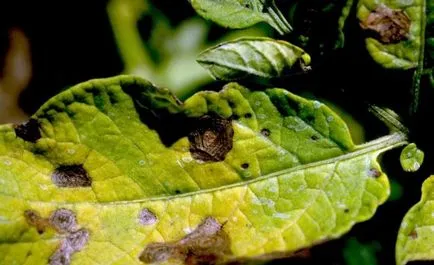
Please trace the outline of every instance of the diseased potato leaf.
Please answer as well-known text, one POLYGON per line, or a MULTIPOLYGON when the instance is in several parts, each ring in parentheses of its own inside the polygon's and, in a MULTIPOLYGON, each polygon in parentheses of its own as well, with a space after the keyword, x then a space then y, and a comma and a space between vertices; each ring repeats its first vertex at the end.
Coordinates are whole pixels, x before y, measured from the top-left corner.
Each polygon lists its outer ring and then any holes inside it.
POLYGON ((258 38, 242 38, 234 41, 226 42, 206 50, 200 54, 197 60, 204 68, 206 68, 215 79, 226 80, 236 80, 245 78, 251 76, 257 76, 267 78, 283 76, 310 69, 308 65, 310 64, 310 56, 300 48, 287 42, 263 37, 258 38))
POLYGON ((148 263, 183 264, 212 263, 269 257, 292 252, 342 235, 356 223, 369 219, 389 195, 389 184, 377 161, 377 156, 388 149, 407 143, 401 134, 393 134, 359 146, 354 145, 346 125, 341 118, 320 102, 307 100, 277 88, 253 92, 235 83, 230 83, 220 92, 201 91, 182 103, 166 90, 156 88, 148 81, 128 76, 92 80, 70 88, 46 102, 32 117, 30 122, 20 125, 4 125, 0 128, 0 260, 5 264, 113 264, 141 264, 148 263))
POLYGON ((399 232, 396 247, 396 257, 397 265, 404 265, 410 262, 426 261, 428 265, 428 261, 434 262, 434 180, 434 176, 431 176, 423 183, 421 200, 408 211, 403 220, 399 232))
POLYGON ((387 68, 409 69, 417 67, 423 52, 425 13, 424 15, 425 3, 430 1, 422 0, 402 1, 394 0, 382 3, 377 1, 367 0, 359 0, 357 13, 362 29, 364 29, 368 35, 366 39, 366 45, 369 52, 375 61, 387 68))
POLYGON ((266 22, 281 34, 283 34, 291 32, 292 28, 278 8, 273 0, 195 0, 188 0, 199 15, 216 23, 222 26, 236 29, 249 27, 260 22, 266 22))

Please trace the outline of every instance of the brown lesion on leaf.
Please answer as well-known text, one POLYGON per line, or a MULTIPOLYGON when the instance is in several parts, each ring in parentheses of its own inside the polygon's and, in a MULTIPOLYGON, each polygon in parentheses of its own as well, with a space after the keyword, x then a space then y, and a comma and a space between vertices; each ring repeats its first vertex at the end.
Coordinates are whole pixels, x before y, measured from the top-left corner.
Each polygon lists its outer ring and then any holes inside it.
POLYGON ((225 119, 215 115, 205 115, 197 120, 193 129, 189 134, 188 137, 190 144, 190 151, 193 158, 198 160, 216 162, 224 160, 226 155, 233 147, 233 138, 234 132, 231 120, 229 119, 225 119))
POLYGON ((412 230, 409 235, 412 240, 413 238, 413 240, 418 238, 418 235, 416 230, 412 230))
POLYGON ((44 233, 46 229, 50 226, 49 220, 46 218, 41 217, 39 213, 33 210, 28 210, 24 211, 24 216, 26 221, 30 226, 34 226, 39 234, 40 234, 44 233))
POLYGON ((14 128, 16 136, 24 140, 29 142, 36 143, 41 137, 40 126, 39 122, 35 119, 31 118, 27 122, 20 124, 14 125, 14 128))
POLYGON ((189 265, 206 264, 215 264, 219 263, 227 256, 231 254, 229 237, 223 229, 223 225, 218 222, 214 217, 207 217, 195 230, 180 240, 175 242, 161 243, 152 243, 147 246, 139 256, 139 260, 145 263, 157 263, 175 259, 180 260, 189 265))
POLYGON ((409 38, 409 33, 411 24, 411 20, 405 12, 401 10, 395 10, 390 8, 383 4, 381 4, 373 11, 369 15, 366 19, 359 24, 363 29, 368 30, 374 33, 379 40, 383 43, 388 44, 396 43, 400 42, 409 38))
POLYGON ((41 217, 39 213, 33 210, 27 210, 23 213, 28 224, 35 227, 40 235, 49 228, 54 229, 57 233, 61 234, 63 238, 59 246, 49 259, 49 265, 69 265, 73 254, 83 249, 89 240, 89 231, 78 226, 75 213, 68 209, 63 208, 55 210, 48 218, 41 217))
POLYGON ((88 187, 92 185, 92 181, 86 170, 84 169, 83 165, 69 165, 67 166, 59 166, 53 173, 51 178, 54 184, 59 187, 65 187, 69 188, 80 187, 88 187))

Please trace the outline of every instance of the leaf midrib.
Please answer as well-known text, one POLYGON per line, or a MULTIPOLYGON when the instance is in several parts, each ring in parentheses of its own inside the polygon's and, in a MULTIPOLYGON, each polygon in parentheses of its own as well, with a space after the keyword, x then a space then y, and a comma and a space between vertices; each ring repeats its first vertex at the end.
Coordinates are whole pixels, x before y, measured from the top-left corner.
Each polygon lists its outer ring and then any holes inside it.
MULTIPOLYGON (((135 200, 125 201, 101 202, 56 202, 36 201, 26 200, 27 202, 45 204, 68 205, 86 204, 97 205, 118 205, 136 203, 141 203, 155 201, 164 201, 181 198, 194 196, 199 194, 210 193, 217 191, 245 186, 268 179, 286 174, 292 173, 297 171, 325 165, 347 160, 361 156, 371 152, 380 153, 406 144, 407 140, 404 134, 398 132, 377 139, 362 145, 356 147, 353 152, 352 152, 328 159, 298 166, 268 174, 248 181, 236 183, 214 188, 207 189, 181 194, 175 195, 154 197, 135 200)), ((8 198, 13 196, 4 196, 8 198)))

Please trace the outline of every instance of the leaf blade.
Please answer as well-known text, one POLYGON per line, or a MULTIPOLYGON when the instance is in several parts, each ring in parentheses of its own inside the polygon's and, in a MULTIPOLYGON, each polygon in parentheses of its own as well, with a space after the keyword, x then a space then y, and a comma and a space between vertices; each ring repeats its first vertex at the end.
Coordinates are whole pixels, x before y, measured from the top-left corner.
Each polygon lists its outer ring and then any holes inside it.
POLYGON ((255 76, 267 78, 273 78, 290 74, 294 67, 304 71, 308 69, 310 62, 310 56, 301 49, 294 45, 283 41, 278 41, 267 38, 242 38, 234 41, 226 42, 206 50, 199 55, 197 60, 215 79, 226 80, 235 80, 245 78, 248 76, 255 76))

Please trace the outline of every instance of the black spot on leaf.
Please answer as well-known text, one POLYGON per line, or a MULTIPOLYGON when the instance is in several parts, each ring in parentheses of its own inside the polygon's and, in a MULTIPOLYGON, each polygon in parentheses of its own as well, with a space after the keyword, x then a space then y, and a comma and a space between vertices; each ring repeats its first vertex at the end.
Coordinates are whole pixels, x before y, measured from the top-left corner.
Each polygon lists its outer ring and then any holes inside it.
POLYGON ((91 186, 92 181, 87 172, 82 165, 71 165, 69 166, 61 166, 56 169, 52 175, 52 179, 53 183, 59 187, 68 187, 72 188, 77 187, 87 187, 91 186))
POLYGON ((316 141, 320 138, 316 135, 312 135, 311 138, 311 140, 316 141))
POLYGON ((195 230, 183 238, 176 242, 160 243, 152 243, 147 246, 139 256, 139 260, 145 263, 163 262, 172 259, 178 259, 189 265, 198 264, 215 264, 225 256, 231 253, 229 245, 229 238, 222 228, 222 226, 214 217, 207 217, 195 230))
POLYGON ((252 114, 251 113, 247 113, 243 116, 246 118, 251 118, 252 116, 252 114))
POLYGON ((240 166, 244 169, 245 169, 249 168, 249 164, 248 163, 244 163, 240 166))
POLYGON ((224 160, 226 155, 233 147, 233 137, 234 133, 231 122, 230 120, 221 118, 215 115, 212 116, 206 115, 196 120, 194 129, 189 133, 188 137, 190 144, 190 150, 192 157, 198 160, 215 162, 224 160))
POLYGON ((267 137, 271 134, 270 130, 266 128, 265 128, 261 130, 261 134, 267 137))
POLYGON ((34 143, 42 137, 38 127, 40 127, 39 122, 35 119, 31 119, 25 123, 19 125, 15 125, 14 128, 16 136, 23 139, 23 140, 34 143))

